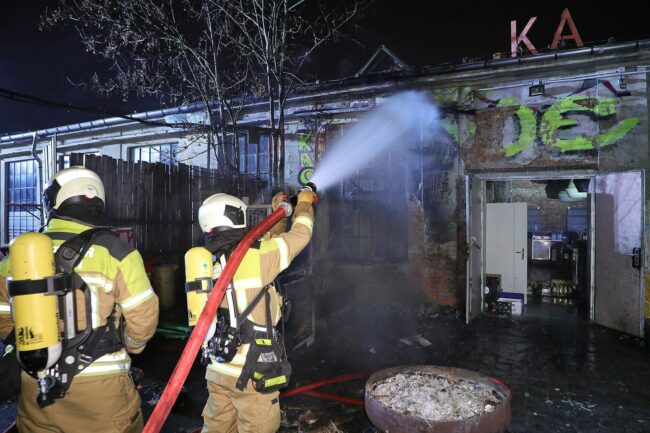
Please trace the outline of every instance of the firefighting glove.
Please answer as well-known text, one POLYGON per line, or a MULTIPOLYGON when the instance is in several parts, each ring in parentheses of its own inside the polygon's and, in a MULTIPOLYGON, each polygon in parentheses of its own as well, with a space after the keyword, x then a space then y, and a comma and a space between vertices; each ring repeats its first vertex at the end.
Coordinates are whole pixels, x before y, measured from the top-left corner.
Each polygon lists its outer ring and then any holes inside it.
MULTIPOLYGON (((272 227, 269 233, 269 237, 274 237, 286 232, 287 224, 287 218, 282 218, 272 227)), ((287 194, 283 192, 279 192, 273 197, 272 202, 272 210, 276 211, 280 205, 282 203, 286 202, 288 198, 287 194)))
POLYGON ((135 339, 128 335, 128 332, 125 331, 123 335, 123 342, 126 348, 128 353, 137 354, 141 353, 144 349, 147 342, 146 340, 139 340, 135 339))
POLYGON ((311 204, 317 201, 317 197, 316 193, 309 189, 305 188, 299 192, 298 197, 297 199, 298 203, 303 203, 302 202, 311 204))
POLYGON ((273 211, 277 210, 278 207, 280 203, 287 201, 287 194, 283 192, 279 192, 273 197, 272 202, 272 209, 273 211))

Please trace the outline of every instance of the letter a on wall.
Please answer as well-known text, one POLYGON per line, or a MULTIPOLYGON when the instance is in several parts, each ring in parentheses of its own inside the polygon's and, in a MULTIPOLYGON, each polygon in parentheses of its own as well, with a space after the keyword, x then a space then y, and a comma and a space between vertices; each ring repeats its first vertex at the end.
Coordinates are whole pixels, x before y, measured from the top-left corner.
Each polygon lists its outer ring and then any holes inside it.
POLYGON ((555 32, 554 38, 552 42, 551 47, 553 49, 557 48, 560 40, 575 40, 577 46, 581 47, 584 45, 574 23, 568 8, 565 8, 561 16, 560 22, 555 32), (566 23, 568 23, 569 27, 571 33, 567 35, 562 35, 563 30, 566 23))

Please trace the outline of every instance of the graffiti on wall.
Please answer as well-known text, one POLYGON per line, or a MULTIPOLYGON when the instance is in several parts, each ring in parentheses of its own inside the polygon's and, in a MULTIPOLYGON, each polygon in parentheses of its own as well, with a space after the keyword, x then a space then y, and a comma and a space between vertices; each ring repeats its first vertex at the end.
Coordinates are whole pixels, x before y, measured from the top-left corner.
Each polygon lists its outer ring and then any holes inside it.
POLYGON ((321 125, 316 128, 315 133, 313 131, 303 132, 299 134, 298 149, 299 160, 298 175, 298 183, 303 186, 307 184, 313 175, 315 164, 320 158, 324 151, 326 139, 326 125, 321 125))
POLYGON ((303 133, 299 134, 299 142, 298 146, 299 158, 299 162, 298 181, 300 185, 306 185, 310 180, 313 174, 315 154, 312 138, 314 133, 310 132, 308 133, 303 133))
POLYGON ((509 108, 513 109, 512 118, 516 125, 513 141, 504 144, 506 158, 510 158, 539 144, 558 148, 561 153, 590 150, 611 146, 627 135, 639 122, 639 118, 633 117, 617 120, 616 98, 573 95, 557 99, 553 104, 538 106, 526 106, 514 97, 503 97, 491 104, 499 108, 509 108), (614 125, 604 131, 600 129, 601 121, 610 119, 617 121, 614 125), (571 134, 575 132, 572 137, 563 137, 571 134), (582 114, 579 119, 574 116, 582 114))
POLYGON ((439 125, 442 132, 442 136, 437 136, 433 145, 436 150, 436 157, 438 157, 443 165, 448 165, 452 164, 458 154, 458 147, 464 145, 466 141, 474 137, 476 133, 476 123, 468 119, 463 129, 459 128, 459 119, 454 116, 448 116, 442 118, 439 125), (461 137, 461 130, 463 134, 461 137))

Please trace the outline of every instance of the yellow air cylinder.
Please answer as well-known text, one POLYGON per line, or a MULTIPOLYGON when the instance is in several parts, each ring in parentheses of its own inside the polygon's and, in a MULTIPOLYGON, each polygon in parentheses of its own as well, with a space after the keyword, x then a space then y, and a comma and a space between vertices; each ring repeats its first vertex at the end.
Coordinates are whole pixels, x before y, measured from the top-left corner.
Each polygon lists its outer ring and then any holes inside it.
POLYGON ((11 298, 13 318, 15 323, 16 345, 19 359, 27 371, 35 371, 51 367, 58 359, 61 353, 62 346, 58 323, 58 299, 57 295, 47 294, 46 284, 26 289, 22 282, 44 280, 55 275, 55 267, 52 241, 46 234, 30 232, 21 235, 12 241, 9 249, 11 277, 8 285, 11 298))
POLYGON ((212 253, 203 247, 193 247, 185 255, 185 263, 186 283, 196 283, 194 284, 186 284, 186 289, 188 316, 188 323, 190 327, 196 325, 198 319, 207 301, 209 293, 212 289, 213 275, 212 253))

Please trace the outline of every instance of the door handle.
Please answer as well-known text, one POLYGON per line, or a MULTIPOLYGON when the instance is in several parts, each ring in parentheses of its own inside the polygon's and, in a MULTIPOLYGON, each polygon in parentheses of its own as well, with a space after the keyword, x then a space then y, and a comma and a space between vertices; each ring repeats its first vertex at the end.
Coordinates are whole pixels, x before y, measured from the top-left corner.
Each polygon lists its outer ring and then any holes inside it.
POLYGON ((635 247, 634 249, 633 247, 632 260, 632 264, 634 268, 639 269, 641 268, 641 248, 639 247, 635 247))
POLYGON ((525 253, 525 249, 523 248, 522 247, 521 251, 515 251, 516 254, 521 254, 521 260, 524 260, 525 253))

